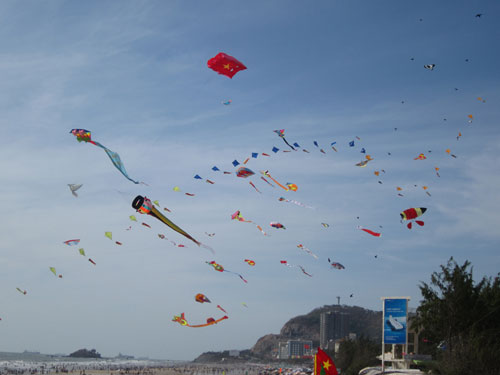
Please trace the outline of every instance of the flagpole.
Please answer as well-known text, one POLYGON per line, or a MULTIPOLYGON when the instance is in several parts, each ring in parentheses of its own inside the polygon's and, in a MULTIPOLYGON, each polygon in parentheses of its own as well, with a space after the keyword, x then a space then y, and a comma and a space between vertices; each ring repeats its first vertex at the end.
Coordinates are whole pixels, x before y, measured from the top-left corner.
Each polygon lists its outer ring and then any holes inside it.
POLYGON ((385 357, 385 350, 384 331, 385 312, 385 298, 382 298, 383 303, 382 310, 383 314, 382 325, 382 374, 386 373, 385 372, 385 361, 384 363, 385 357))

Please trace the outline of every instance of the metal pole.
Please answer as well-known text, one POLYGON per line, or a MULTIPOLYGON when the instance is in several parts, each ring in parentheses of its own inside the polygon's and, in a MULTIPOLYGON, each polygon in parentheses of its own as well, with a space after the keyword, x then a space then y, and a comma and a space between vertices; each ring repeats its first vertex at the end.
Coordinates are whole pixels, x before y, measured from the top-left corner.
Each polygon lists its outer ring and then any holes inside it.
POLYGON ((385 373, 385 351, 384 332, 385 313, 385 300, 386 299, 382 298, 383 304, 383 308, 382 331, 382 374, 385 373))

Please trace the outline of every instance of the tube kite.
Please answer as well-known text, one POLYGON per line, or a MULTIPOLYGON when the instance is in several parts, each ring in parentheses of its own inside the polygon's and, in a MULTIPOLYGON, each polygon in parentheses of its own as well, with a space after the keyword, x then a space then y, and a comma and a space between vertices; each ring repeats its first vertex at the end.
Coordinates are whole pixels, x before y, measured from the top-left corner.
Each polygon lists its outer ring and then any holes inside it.
POLYGON ((175 317, 171 321, 177 322, 183 326, 185 326, 195 328, 204 327, 216 324, 228 318, 226 315, 216 320, 213 318, 207 318, 207 323, 203 324, 193 325, 189 324, 186 319, 184 313, 180 313, 182 314, 179 316, 173 316, 175 317))
POLYGON ((74 135, 79 142, 83 142, 90 143, 103 149, 106 153, 114 165, 122 174, 125 177, 130 181, 138 185, 141 182, 133 180, 129 177, 123 164, 118 153, 112 151, 104 146, 98 142, 91 140, 91 132, 87 130, 83 129, 73 129, 69 132, 74 135))
MULTIPOLYGON (((410 208, 405 210, 400 213, 401 219, 402 221, 407 220, 409 221, 407 225, 408 229, 412 229, 412 223, 410 220, 416 219, 418 217, 422 215, 426 212, 427 208, 421 207, 417 207, 419 208, 410 208)), ((420 220, 415 220, 415 221, 418 225, 423 226, 424 222, 420 220)))
MULTIPOLYGON (((145 214, 150 215, 161 221, 169 227, 192 241, 199 246, 203 244, 198 241, 171 221, 160 212, 156 208, 149 198, 139 195, 132 201, 132 207, 137 210, 140 214, 145 214)), ((207 246, 203 245, 205 247, 213 252, 213 250, 207 246)))
POLYGON ((367 233, 375 237, 381 237, 381 233, 378 233, 368 229, 364 228, 360 226, 358 226, 358 230, 359 229, 366 232, 367 233))

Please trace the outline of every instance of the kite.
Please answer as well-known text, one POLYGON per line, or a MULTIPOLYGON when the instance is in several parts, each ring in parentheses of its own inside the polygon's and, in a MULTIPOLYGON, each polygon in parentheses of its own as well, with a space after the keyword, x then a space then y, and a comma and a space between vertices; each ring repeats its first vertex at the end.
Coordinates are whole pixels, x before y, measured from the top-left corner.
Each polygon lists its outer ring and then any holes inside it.
POLYGON ((21 294, 26 295, 27 293, 27 291, 25 290, 19 289, 21 288, 16 287, 16 290, 20 292, 21 294))
POLYGON ((215 233, 211 233, 205 232, 206 235, 210 237, 212 237, 216 234, 215 233))
POLYGON ((263 230, 261 226, 255 223, 250 220, 247 220, 243 218, 240 211, 238 210, 230 216, 232 220, 237 220, 243 222, 252 223, 260 230, 262 234, 267 235, 267 233, 263 230))
POLYGON ((133 221, 137 222, 137 220, 135 216, 134 215, 130 215, 129 217, 131 221, 133 221))
POLYGON ((188 324, 188 323, 183 312, 182 312, 180 316, 173 316, 175 317, 171 321, 177 322, 183 326, 185 326, 195 328, 204 327, 216 324, 222 321, 223 320, 228 319, 228 316, 223 316, 223 317, 216 320, 213 318, 207 318, 207 323, 203 324, 194 325, 188 324))
POLYGON ((105 236, 111 240, 112 240, 112 232, 105 232, 105 236))
POLYGON ((243 260, 249 265, 251 266, 255 266, 256 262, 255 264, 255 261, 248 259, 243 260))
POLYGON ((435 64, 427 64, 429 65, 424 65, 424 68, 432 71, 435 67, 437 65, 435 64))
POLYGON ((230 271, 226 269, 221 265, 213 261, 209 262, 207 261, 204 263, 206 263, 210 265, 214 268, 214 270, 221 272, 226 272, 231 273, 237 275, 240 279, 246 283, 249 281, 245 280, 243 276, 242 275, 232 271, 230 271))
POLYGON ((278 229, 286 229, 286 227, 282 224, 278 222, 272 222, 271 221, 270 226, 278 229))
POLYGON ((457 158, 457 156, 453 154, 449 153, 451 152, 450 149, 446 149, 445 152, 454 158, 457 158))
POLYGON ((439 170, 441 168, 435 167, 436 174, 439 178, 440 177, 439 170))
POLYGON ((240 71, 247 69, 245 65, 233 57, 224 53, 220 52, 216 56, 212 58, 207 61, 207 66, 219 74, 224 75, 232 79, 233 76, 240 71))
POLYGON ((228 100, 224 102, 221 103, 225 105, 230 105, 232 102, 232 100, 228 100))
POLYGON ((426 158, 426 156, 422 153, 420 154, 416 157, 415 156, 414 160, 425 160, 426 158))
POLYGON ((222 311, 227 314, 227 311, 219 305, 215 306, 222 311))
POLYGON ((141 224, 146 227, 150 228, 152 227, 148 224, 143 222, 141 224))
POLYGON ((331 144, 331 148, 336 152, 337 152, 337 149, 333 146, 338 142, 332 142, 331 144))
POLYGON ((57 275, 56 270, 54 267, 49 267, 50 270, 54 275, 60 277, 58 278, 62 278, 62 275, 61 274, 57 275))
POLYGON ((65 244, 69 246, 77 245, 80 241, 80 239, 72 239, 74 240, 69 240, 62 242, 65 244))
POLYGON ((293 203, 297 205, 302 207, 309 208, 313 209, 314 207, 309 206, 302 203, 298 201, 294 200, 285 199, 284 197, 281 197, 277 199, 281 202, 286 202, 293 203))
POLYGON ((375 237, 381 237, 381 233, 378 233, 368 229, 364 228, 360 226, 358 226, 358 230, 359 229, 366 232, 366 233, 370 234, 375 237))
POLYGON ((462 135, 461 132, 459 132, 456 138, 457 140, 457 142, 462 135))
POLYGON ((306 252, 312 256, 316 259, 318 259, 318 256, 311 251, 311 250, 306 247, 305 247, 301 244, 297 245, 298 248, 305 251, 306 252))
POLYGON ((244 167, 240 167, 236 172, 237 177, 246 178, 255 174, 253 171, 248 168, 244 167))
POLYGON ((90 258, 88 259, 89 261, 90 262, 94 265, 96 265, 96 263, 90 258))
POLYGON ((289 189, 281 184, 270 175, 268 170, 264 171, 260 171, 261 174, 269 178, 279 186, 285 190, 288 191, 289 189))
POLYGON ((321 223, 323 227, 328 228, 330 225, 327 223, 321 223))
POLYGON ((366 167, 366 166, 370 160, 371 159, 367 159, 367 160, 362 161, 354 165, 361 167, 366 167))
MULTIPOLYGON (((408 229, 412 229, 412 222, 408 220, 412 220, 418 217, 422 215, 426 212, 427 208, 421 207, 417 207, 419 208, 410 208, 405 210, 400 213, 401 218, 402 222, 403 220, 407 220, 409 221, 407 225, 408 229)), ((424 222, 419 220, 415 220, 415 221, 418 225, 423 226, 424 222)))
POLYGON ((90 143, 103 149, 106 153, 114 165, 122 174, 125 177, 130 181, 138 185, 141 182, 133 180, 129 177, 122 162, 118 153, 112 151, 104 146, 98 142, 91 140, 91 132, 87 130, 83 129, 73 129, 69 132, 77 138, 78 142, 83 142, 90 143))
POLYGON ((79 252, 82 256, 85 256, 85 252, 83 248, 81 248, 80 247, 79 252))
POLYGON ((337 262, 331 262, 330 258, 328 258, 328 261, 333 269, 334 268, 341 270, 346 268, 341 264, 337 262))
POLYGON ((278 136, 282 138, 285 143, 293 150, 295 151, 295 148, 291 145, 289 144, 285 138, 284 131, 284 129, 280 129, 282 130, 274 130, 275 133, 279 135, 278 136))
POLYGON ((324 155, 325 153, 325 151, 321 148, 319 146, 317 141, 315 141, 313 142, 316 147, 320 149, 320 153, 321 151, 324 155))
POLYGON ((280 263, 285 265, 289 267, 296 267, 300 268, 302 272, 306 275, 310 277, 312 277, 312 275, 306 272, 306 270, 300 265, 293 265, 289 264, 286 260, 281 260, 280 263))
POLYGON ((467 117, 469 118, 469 121, 467 122, 472 123, 473 117, 472 113, 471 115, 470 113, 467 117))
POLYGON ((240 303, 245 307, 248 308, 247 304, 244 302, 240 303))
POLYGON ((83 186, 83 184, 68 184, 68 185, 73 196, 78 197, 78 194, 75 192, 83 186))
POLYGON ((422 186, 423 190, 425 190, 426 194, 429 196, 431 196, 431 194, 427 191, 428 187, 426 186, 422 186))
POLYGON ((270 182, 265 179, 265 177, 261 176, 261 179, 267 183, 269 185, 274 188, 275 186, 270 183, 270 182))
POLYGON ((287 183, 286 185, 289 189, 289 190, 293 191, 297 191, 298 189, 297 185, 292 183, 287 183))
POLYGON ((200 293, 198 293, 197 295, 196 293, 195 300, 196 302, 203 303, 208 302, 206 303, 211 303, 211 302, 204 294, 200 293))
POLYGON ((150 215, 161 221, 169 227, 192 241, 199 246, 204 245, 202 246, 206 248, 213 252, 214 250, 198 241, 171 221, 160 212, 156 208, 151 201, 151 200, 146 197, 141 197, 143 196, 139 195, 132 201, 132 207, 137 210, 140 214, 145 214, 150 215))

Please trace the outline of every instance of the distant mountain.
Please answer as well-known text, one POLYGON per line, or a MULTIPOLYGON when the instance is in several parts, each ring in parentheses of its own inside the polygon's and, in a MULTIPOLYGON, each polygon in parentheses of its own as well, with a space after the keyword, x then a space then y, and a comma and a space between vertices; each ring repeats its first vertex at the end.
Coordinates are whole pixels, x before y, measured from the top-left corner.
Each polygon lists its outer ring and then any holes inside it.
MULTIPOLYGON (((359 337, 363 335, 368 338, 379 341, 381 340, 382 321, 382 312, 365 309, 357 306, 337 305, 327 305, 315 309, 307 314, 294 317, 287 322, 282 328, 279 334, 268 334, 258 339, 249 352, 244 351, 246 358, 250 357, 269 360, 277 357, 278 343, 294 339, 303 339, 312 340, 314 348, 319 346, 320 332, 320 314, 324 312, 333 311, 337 311, 349 314, 349 332, 354 333, 359 337)), ((224 357, 227 361, 228 352, 206 352, 195 359, 195 362, 220 362, 224 357)))
POLYGON ((381 341, 381 329, 382 312, 365 309, 357 306, 337 305, 327 305, 315 309, 307 314, 298 316, 291 319, 283 326, 279 334, 269 334, 262 337, 258 340, 251 350, 254 355, 263 358, 276 358, 278 343, 281 341, 287 341, 293 339, 303 339, 312 340, 314 348, 319 346, 320 332, 320 314, 324 312, 333 311, 337 311, 349 314, 349 333, 355 333, 358 337, 362 335, 371 339, 381 341))
POLYGON ((101 358, 101 354, 99 353, 94 349, 89 350, 85 349, 80 349, 70 354, 69 357, 78 358, 101 358))

